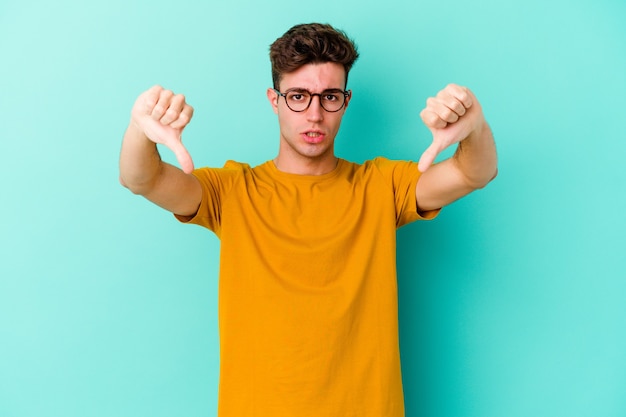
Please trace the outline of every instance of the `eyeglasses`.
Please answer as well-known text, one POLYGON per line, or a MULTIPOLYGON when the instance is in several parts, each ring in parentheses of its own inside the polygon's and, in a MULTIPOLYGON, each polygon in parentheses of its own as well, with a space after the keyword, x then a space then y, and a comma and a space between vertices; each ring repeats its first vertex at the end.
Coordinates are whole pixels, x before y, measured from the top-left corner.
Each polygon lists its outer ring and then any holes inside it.
POLYGON ((289 109, 295 112, 302 112, 308 109, 314 96, 319 96, 321 107, 328 112, 336 112, 340 110, 344 107, 347 98, 351 95, 351 91, 345 91, 338 89, 332 89, 326 90, 321 93, 312 93, 307 90, 298 88, 294 88, 282 93, 278 90, 274 89, 278 95, 284 97, 287 105, 289 109))

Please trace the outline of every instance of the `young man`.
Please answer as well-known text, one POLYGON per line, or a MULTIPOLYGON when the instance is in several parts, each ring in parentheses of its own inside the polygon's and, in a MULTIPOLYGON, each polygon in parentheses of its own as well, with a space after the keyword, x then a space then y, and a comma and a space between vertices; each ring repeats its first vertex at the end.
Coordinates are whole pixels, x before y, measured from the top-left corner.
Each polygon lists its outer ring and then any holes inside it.
POLYGON ((243 163, 229 162, 221 169, 195 169, 179 137, 194 113, 183 97, 157 86, 140 95, 133 107, 120 158, 121 184, 175 214, 180 221, 202 225, 213 231, 221 240, 219 304, 221 362, 219 408, 220 417, 290 416, 341 417, 396 417, 404 415, 398 340, 396 269, 396 228, 415 220, 433 218, 441 207, 485 185, 497 174, 494 140, 476 98, 469 89, 451 84, 428 101, 420 116, 433 133, 433 142, 417 163, 377 158, 360 165, 335 157, 334 141, 353 94, 346 88, 348 73, 359 54, 345 34, 325 24, 296 25, 274 43, 270 50, 274 87, 266 91, 280 126, 279 151, 276 158, 253 168, 243 163), (162 143, 174 151, 183 170, 161 161, 155 143, 162 143), (458 144, 454 157, 430 166, 437 154, 450 145, 458 144))

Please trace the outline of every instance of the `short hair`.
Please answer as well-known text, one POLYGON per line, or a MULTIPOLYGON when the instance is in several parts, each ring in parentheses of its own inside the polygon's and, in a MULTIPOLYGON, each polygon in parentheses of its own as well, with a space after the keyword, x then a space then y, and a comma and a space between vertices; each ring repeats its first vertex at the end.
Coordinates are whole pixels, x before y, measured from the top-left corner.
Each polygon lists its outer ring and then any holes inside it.
POLYGON ((272 69, 272 77, 274 88, 278 89, 284 74, 294 71, 307 64, 327 63, 328 62, 342 64, 345 70, 345 80, 347 86, 348 73, 359 56, 356 45, 343 31, 336 29, 329 24, 312 23, 308 24, 301 24, 294 26, 270 46, 270 58, 272 69))

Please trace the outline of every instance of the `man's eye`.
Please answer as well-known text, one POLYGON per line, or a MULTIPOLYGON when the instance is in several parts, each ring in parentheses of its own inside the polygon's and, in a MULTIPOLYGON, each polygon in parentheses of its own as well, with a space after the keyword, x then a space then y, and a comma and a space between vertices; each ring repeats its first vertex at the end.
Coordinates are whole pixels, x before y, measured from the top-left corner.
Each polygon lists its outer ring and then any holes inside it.
POLYGON ((330 102, 337 101, 339 100, 339 96, 336 94, 325 94, 323 97, 324 100, 330 102))
POLYGON ((291 94, 289 98, 293 101, 303 101, 305 98, 304 94, 294 93, 295 94, 291 94))

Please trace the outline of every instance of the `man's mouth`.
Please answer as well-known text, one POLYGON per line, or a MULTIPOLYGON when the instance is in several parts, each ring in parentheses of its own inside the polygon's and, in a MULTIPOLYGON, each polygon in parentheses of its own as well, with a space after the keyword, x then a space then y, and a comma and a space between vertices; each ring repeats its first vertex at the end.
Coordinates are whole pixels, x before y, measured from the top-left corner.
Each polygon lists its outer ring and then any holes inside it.
POLYGON ((308 131, 303 133, 303 138, 307 143, 314 144, 320 143, 324 140, 325 134, 319 131, 308 131))

